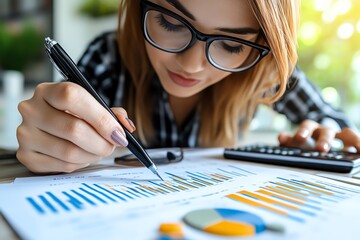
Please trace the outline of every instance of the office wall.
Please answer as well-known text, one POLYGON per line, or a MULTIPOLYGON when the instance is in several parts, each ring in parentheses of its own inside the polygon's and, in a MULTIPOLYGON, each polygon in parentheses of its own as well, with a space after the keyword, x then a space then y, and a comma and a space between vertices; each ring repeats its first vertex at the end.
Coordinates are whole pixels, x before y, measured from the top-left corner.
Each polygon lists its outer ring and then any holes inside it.
MULTIPOLYGON (((79 7, 85 0, 54 0, 54 39, 59 42, 72 58, 76 61, 80 58, 88 43, 96 36, 102 32, 116 29, 117 25, 117 16, 115 15, 106 17, 92 18, 79 13, 79 7)), ((60 79, 60 74, 55 73, 54 79, 56 80, 60 79)))

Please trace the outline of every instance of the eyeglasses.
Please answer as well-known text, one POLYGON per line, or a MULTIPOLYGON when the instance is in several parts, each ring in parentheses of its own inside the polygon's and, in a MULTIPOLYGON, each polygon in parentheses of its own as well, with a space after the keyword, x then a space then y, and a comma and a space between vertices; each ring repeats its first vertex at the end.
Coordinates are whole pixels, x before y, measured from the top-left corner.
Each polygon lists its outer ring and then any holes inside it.
MULTIPOLYGON (((184 156, 182 148, 174 147, 170 148, 148 149, 146 150, 150 157, 156 165, 174 163, 178 162, 182 160, 184 156)), ((128 154, 115 158, 115 163, 123 165, 136 166, 142 166, 142 165, 134 154, 128 154)))
POLYGON ((270 52, 269 48, 243 39, 220 35, 210 35, 202 33, 195 29, 187 20, 171 11, 156 4, 149 1, 141 1, 142 7, 143 32, 146 40, 153 46, 161 50, 172 53, 179 53, 188 49, 194 45, 197 40, 203 41, 207 44, 205 50, 208 61, 215 67, 221 70, 231 72, 239 72, 244 71, 252 67, 260 61, 265 56, 270 52))

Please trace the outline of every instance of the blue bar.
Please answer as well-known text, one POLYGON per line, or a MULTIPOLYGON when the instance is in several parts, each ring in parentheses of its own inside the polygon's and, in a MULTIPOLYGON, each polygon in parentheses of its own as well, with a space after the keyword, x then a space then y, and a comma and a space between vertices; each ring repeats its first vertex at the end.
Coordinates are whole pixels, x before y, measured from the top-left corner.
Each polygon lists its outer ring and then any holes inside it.
MULTIPOLYGON (((332 198, 336 198, 336 196, 328 195, 327 193, 325 198, 321 195, 325 195, 324 193, 321 193, 314 190, 304 188, 304 184, 303 186, 300 186, 292 182, 288 181, 287 183, 283 183, 294 187, 300 189, 300 190, 294 190, 300 192, 301 189, 302 190, 309 193, 310 197, 323 199, 323 200, 332 202, 336 203, 340 202, 339 201, 331 199, 332 198)), ((281 187, 285 187, 287 186, 283 186, 281 187)))
POLYGON ((309 185, 317 188, 324 189, 328 191, 333 192, 344 195, 348 197, 346 193, 341 191, 339 191, 332 189, 328 189, 325 185, 324 187, 320 187, 315 183, 308 183, 303 181, 292 179, 291 181, 299 182, 305 185, 309 185))
POLYGON ((168 172, 164 172, 167 174, 176 178, 179 178, 185 181, 188 180, 184 178, 168 172))
POLYGON ((80 190, 93 197, 103 203, 107 204, 107 202, 95 194, 94 194, 90 192, 85 189, 81 188, 79 188, 80 190))
POLYGON ((39 197, 46 206, 54 213, 58 213, 57 209, 43 196, 41 195, 39 195, 39 197))
POLYGON ((122 194, 131 199, 135 199, 133 197, 127 194, 115 189, 115 191, 122 194))
MULTIPOLYGON (((301 212, 310 216, 316 216, 316 214, 312 212, 305 210, 301 209, 297 210, 292 209, 286 206, 275 203, 268 203, 271 205, 275 205, 281 208, 283 208, 287 209, 291 211, 297 211, 301 212)), ((256 197, 251 196, 245 193, 237 193, 243 195, 249 198, 252 198, 259 201, 263 201, 262 200, 256 197)), ((299 206, 298 204, 295 205, 299 206)), ((282 198, 281 200, 283 200, 282 198)), ((300 206, 302 206, 301 204, 300 206)))
POLYGON ((118 202, 116 200, 104 193, 92 187, 85 183, 83 183, 81 184, 92 190, 102 195, 110 200, 114 202, 118 202))
MULTIPOLYGON (((322 208, 315 206, 305 203, 301 204, 291 201, 285 198, 283 198, 273 195, 271 195, 271 197, 284 201, 285 201, 294 205, 296 205, 300 207, 306 207, 317 210, 321 211, 322 209, 322 208)), ((266 189, 267 191, 271 191, 272 190, 266 189)), ((278 193, 276 193, 280 195, 282 194, 278 193)))
POLYGON ((88 198, 87 197, 80 193, 75 190, 71 190, 72 192, 76 194, 76 195, 80 197, 84 200, 90 204, 94 206, 96 206, 96 204, 88 198))
POLYGON ((195 176, 206 179, 206 180, 210 180, 212 179, 207 176, 207 175, 199 173, 196 174, 191 172, 186 171, 186 173, 187 173, 191 176, 195 176), (201 175, 203 176, 198 176, 201 175))
POLYGON ((143 185, 140 184, 135 182, 131 182, 135 185, 138 185, 140 190, 141 190, 153 196, 155 196, 157 195, 153 193, 148 190, 147 190, 142 187, 143 185))
POLYGON ((168 189, 163 189, 165 188, 161 185, 152 181, 148 181, 151 183, 157 186, 161 189, 167 193, 170 193, 168 189))
MULTIPOLYGON (((326 187, 322 187, 324 188, 317 186, 317 185, 304 182, 294 179, 290 179, 292 180, 288 180, 289 182, 297 184, 304 186, 310 186, 317 189, 322 190, 328 191, 329 192, 336 193, 336 195, 334 194, 327 194, 329 196, 335 197, 344 200, 350 197, 346 196, 340 196, 337 194, 345 195, 345 193, 334 190, 327 189, 326 187)), ((312 190, 315 191, 317 190, 312 190)), ((327 193, 323 193, 325 194, 327 193)))
POLYGON ((120 199, 124 201, 126 201, 126 199, 120 196, 105 188, 97 184, 94 184, 95 186, 107 192, 120 199))
POLYGON ((230 165, 229 166, 231 167, 244 172, 254 175, 258 175, 257 174, 243 169, 236 166, 230 165))
POLYGON ((201 187, 205 187, 210 185, 214 185, 211 183, 209 183, 209 185, 204 184, 202 179, 201 181, 199 178, 193 177, 192 176, 192 180, 191 178, 193 184, 195 184, 201 187))
MULTIPOLYGON (((302 198, 305 198, 307 202, 317 203, 318 204, 322 204, 321 202, 316 200, 310 198, 312 198, 315 196, 305 195, 307 196, 302 195, 298 192, 290 191, 289 188, 282 186, 274 182, 269 181, 269 183, 279 186, 283 188, 287 188, 289 190, 283 189, 278 189, 285 192, 291 195, 302 198)), ((268 189, 266 190, 273 191, 269 189, 268 189)))
POLYGON ((197 183, 205 187, 210 185, 214 185, 214 183, 208 182, 199 178, 195 177, 192 177, 193 183, 195 179, 196 183, 197 183))
POLYGON ((70 199, 68 200, 69 202, 70 203, 76 208, 80 210, 84 209, 83 208, 83 204, 78 200, 74 197, 68 193, 64 191, 62 193, 70 199))
POLYGON ((204 179, 206 176, 207 180, 211 181, 215 181, 217 183, 222 182, 225 180, 216 179, 219 178, 212 175, 213 174, 217 174, 215 173, 210 173, 207 175, 203 173, 198 172, 197 171, 195 175, 195 173, 191 173, 193 174, 200 178, 203 178, 201 177, 202 175, 204 179))
POLYGON ((307 191, 312 192, 317 192, 323 194, 325 194, 329 196, 336 197, 341 199, 345 199, 347 197, 343 196, 338 196, 334 194, 330 194, 319 192, 315 189, 316 190, 308 189, 308 190, 305 188, 303 187, 310 185, 312 187, 316 188, 320 190, 323 190, 328 191, 334 193, 345 194, 340 192, 330 190, 325 188, 321 188, 315 185, 307 184, 301 181, 297 180, 291 180, 279 177, 277 177, 277 178, 294 185, 300 188, 302 188, 307 191))
POLYGON ((323 182, 319 180, 316 182, 322 183, 320 184, 326 185, 330 187, 339 189, 353 193, 355 193, 359 194, 360 192, 360 191, 358 191, 354 189, 349 188, 344 186, 340 186, 335 184, 323 182))
MULTIPOLYGON (((225 173, 237 176, 247 176, 247 175, 235 172, 230 172, 219 168, 217 169, 225 173)), ((230 178, 232 177, 228 176, 226 176, 230 178)))
POLYGON ((46 192, 47 196, 48 195, 57 203, 66 211, 70 211, 70 208, 58 198, 52 193, 50 192, 46 192))
POLYGON ((186 185, 184 186, 188 185, 189 188, 189 186, 195 188, 200 188, 198 186, 194 186, 193 184, 186 182, 188 181, 183 180, 183 181, 176 179, 172 178, 174 182, 176 182, 182 185, 186 185))
POLYGON ((201 175, 189 172, 187 172, 192 178, 197 180, 201 182, 202 181, 199 178, 201 178, 209 181, 211 182, 209 182, 202 180, 204 182, 206 183, 204 184, 208 184, 212 185, 216 183, 223 182, 221 181, 212 179, 205 176, 201 176, 201 175))
POLYGON ((151 190, 157 192, 153 194, 156 194, 157 196, 157 193, 161 194, 167 194, 165 193, 161 190, 157 188, 155 188, 151 186, 146 186, 151 190))
POLYGON ((177 192, 181 191, 175 188, 171 186, 173 185, 169 185, 162 183, 160 183, 160 185, 169 190, 173 192, 177 192))
POLYGON ((37 204, 33 198, 29 197, 26 198, 31 205, 39 212, 37 213, 44 214, 45 214, 45 212, 43 208, 41 208, 41 206, 37 204))
POLYGON ((125 186, 125 188, 130 189, 130 191, 128 190, 125 192, 129 193, 138 198, 140 198, 140 196, 134 193, 134 191, 129 187, 125 186))
POLYGON ((143 196, 148 197, 150 197, 146 195, 139 191, 134 188, 128 187, 130 189, 136 193, 137 193, 143 196))

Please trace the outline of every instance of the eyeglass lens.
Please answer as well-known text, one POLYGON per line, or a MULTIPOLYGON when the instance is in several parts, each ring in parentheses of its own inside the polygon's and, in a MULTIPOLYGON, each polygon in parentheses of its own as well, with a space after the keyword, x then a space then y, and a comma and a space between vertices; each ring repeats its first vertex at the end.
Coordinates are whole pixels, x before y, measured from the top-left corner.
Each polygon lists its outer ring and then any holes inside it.
MULTIPOLYGON (((186 48, 190 43, 192 41, 193 35, 192 31, 180 20, 164 13, 150 9, 145 16, 145 28, 146 34, 151 43, 163 50, 170 52, 180 52, 186 48)), ((222 38, 213 40, 209 45, 207 54, 209 59, 212 64, 225 70, 242 69, 253 65, 260 57, 260 52, 256 49, 239 41, 231 39, 222 38)))

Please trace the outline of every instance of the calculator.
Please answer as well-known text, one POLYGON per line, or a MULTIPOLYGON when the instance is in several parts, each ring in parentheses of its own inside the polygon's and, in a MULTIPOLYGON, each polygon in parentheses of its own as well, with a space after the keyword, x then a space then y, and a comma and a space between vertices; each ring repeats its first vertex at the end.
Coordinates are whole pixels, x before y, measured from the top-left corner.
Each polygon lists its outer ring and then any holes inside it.
POLYGON ((304 150, 297 148, 291 148, 279 146, 274 146, 263 144, 256 144, 254 145, 249 145, 236 148, 225 148, 224 153, 224 158, 228 159, 239 160, 254 162, 288 166, 336 172, 347 173, 352 171, 360 166, 360 153, 337 151, 324 152, 304 150))

